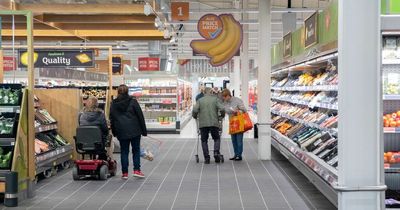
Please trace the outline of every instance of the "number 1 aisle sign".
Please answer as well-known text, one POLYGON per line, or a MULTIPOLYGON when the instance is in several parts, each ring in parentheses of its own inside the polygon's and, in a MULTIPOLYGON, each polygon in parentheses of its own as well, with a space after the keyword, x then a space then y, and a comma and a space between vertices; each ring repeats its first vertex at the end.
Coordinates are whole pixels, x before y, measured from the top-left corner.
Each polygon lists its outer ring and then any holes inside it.
POLYGON ((172 21, 185 21, 189 20, 189 2, 171 2, 171 15, 172 21))

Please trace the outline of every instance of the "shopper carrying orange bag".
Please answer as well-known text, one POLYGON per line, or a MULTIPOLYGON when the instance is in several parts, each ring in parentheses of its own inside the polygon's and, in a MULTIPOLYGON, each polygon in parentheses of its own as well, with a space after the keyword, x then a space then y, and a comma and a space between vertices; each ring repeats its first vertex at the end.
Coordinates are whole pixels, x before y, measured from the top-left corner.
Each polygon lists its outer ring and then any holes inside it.
POLYGON ((229 134, 231 134, 232 143, 235 155, 234 157, 230 158, 230 160, 240 161, 242 160, 243 144, 243 135, 245 131, 245 122, 248 128, 248 122, 245 121, 242 113, 246 113, 247 111, 242 100, 236 97, 232 97, 230 90, 226 89, 222 91, 222 96, 224 103, 225 111, 230 117, 230 121, 229 134))

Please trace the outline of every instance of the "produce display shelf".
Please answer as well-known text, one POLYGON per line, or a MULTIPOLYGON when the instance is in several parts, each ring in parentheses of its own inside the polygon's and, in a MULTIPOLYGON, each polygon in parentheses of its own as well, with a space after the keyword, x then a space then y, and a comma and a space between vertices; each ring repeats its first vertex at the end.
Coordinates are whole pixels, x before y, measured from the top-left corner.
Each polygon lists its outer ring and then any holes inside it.
POLYGON ((337 192, 332 188, 338 184, 338 171, 334 168, 323 161, 311 153, 304 151, 295 144, 292 140, 273 129, 272 130, 272 145, 279 151, 300 171, 334 204, 337 205, 337 192))
POLYGON ((290 100, 277 97, 272 97, 273 100, 277 100, 287 102, 294 104, 304 105, 309 107, 312 108, 316 107, 328 109, 333 110, 338 110, 338 105, 334 105, 327 103, 317 103, 313 105, 312 107, 310 103, 306 101, 296 100, 290 100))
POLYGON ((400 163, 385 163, 384 166, 385 169, 385 173, 400 173, 400 163))
POLYGON ((131 88, 177 88, 177 86, 134 86, 131 88))
POLYGON ((0 146, 14 146, 15 144, 15 138, 0 138, 0 146))
POLYGON ((318 85, 314 86, 303 86, 285 87, 271 87, 272 90, 285 91, 338 91, 338 85, 318 85))
POLYGON ((0 105, 0 113, 8 112, 12 113, 10 112, 16 113, 20 113, 20 108, 21 110, 20 106, 14 106, 0 105))
POLYGON ((309 127, 316 128, 320 130, 328 132, 332 135, 337 136, 338 134, 337 130, 328 128, 321 127, 321 126, 315 123, 311 123, 303 120, 298 119, 282 113, 272 110, 271 109, 271 113, 275 114, 280 116, 294 121, 305 125, 309 127))
POLYGON ((63 163, 67 161, 70 161, 70 155, 71 157, 73 151, 73 147, 70 145, 66 145, 56 149, 36 155, 36 164, 37 168, 36 170, 36 174, 39 174, 54 167, 55 166, 63 163))
POLYGON ((400 133, 400 127, 384 127, 384 133, 394 133, 392 134, 400 133))
POLYGON ((35 128, 35 132, 38 133, 49 131, 54 130, 58 128, 56 123, 52 123, 54 124, 43 125, 39 125, 41 126, 35 128))
POLYGON ((138 102, 141 104, 155 104, 170 105, 174 105, 177 103, 175 102, 168 103, 162 102, 138 102))
POLYGON ((400 95, 383 95, 383 100, 400 100, 400 95))

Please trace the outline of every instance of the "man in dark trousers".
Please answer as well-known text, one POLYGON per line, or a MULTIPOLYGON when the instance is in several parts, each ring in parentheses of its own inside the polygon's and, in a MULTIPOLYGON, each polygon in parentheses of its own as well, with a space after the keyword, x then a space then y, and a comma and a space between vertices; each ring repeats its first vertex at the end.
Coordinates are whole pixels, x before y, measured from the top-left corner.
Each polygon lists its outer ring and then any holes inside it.
POLYGON ((208 138, 210 132, 214 142, 214 154, 215 162, 218 163, 220 162, 220 145, 219 122, 219 117, 224 117, 224 106, 219 102, 218 98, 212 95, 212 88, 205 88, 205 92, 204 96, 200 99, 198 101, 194 107, 192 114, 193 118, 197 119, 200 131, 203 153, 205 160, 205 164, 210 164, 210 158, 208 146, 208 138))

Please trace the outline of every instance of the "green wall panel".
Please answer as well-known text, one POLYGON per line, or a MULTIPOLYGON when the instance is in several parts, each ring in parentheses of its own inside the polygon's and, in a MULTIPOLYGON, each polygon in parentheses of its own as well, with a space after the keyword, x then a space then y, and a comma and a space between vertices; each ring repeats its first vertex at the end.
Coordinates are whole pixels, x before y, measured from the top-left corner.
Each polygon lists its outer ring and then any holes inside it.
POLYGON ((390 13, 393 14, 400 14, 400 0, 390 0, 390 13))

